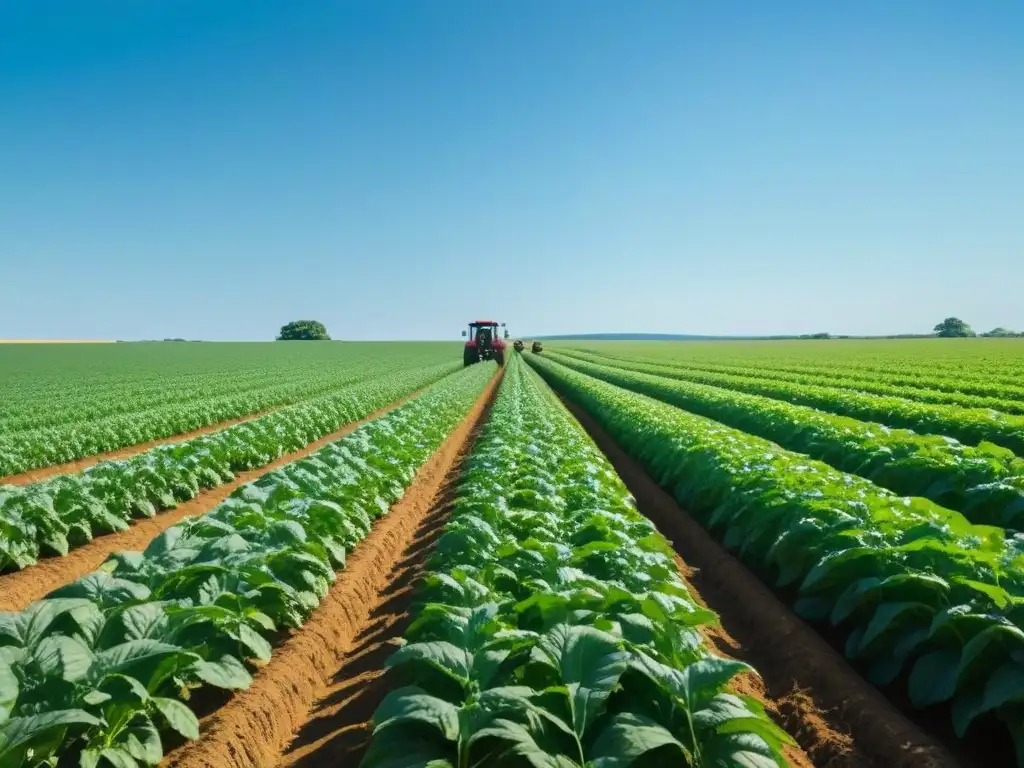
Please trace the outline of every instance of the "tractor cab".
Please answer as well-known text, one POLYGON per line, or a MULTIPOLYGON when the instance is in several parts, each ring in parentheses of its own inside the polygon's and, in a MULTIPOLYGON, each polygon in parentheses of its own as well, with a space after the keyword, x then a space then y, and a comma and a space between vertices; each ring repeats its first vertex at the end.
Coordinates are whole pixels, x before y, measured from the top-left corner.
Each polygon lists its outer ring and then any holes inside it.
MULTIPOLYGON (((500 337, 499 328, 506 324, 488 320, 477 320, 469 324, 468 338, 464 346, 464 367, 485 360, 494 360, 500 365, 504 364, 505 341, 500 337)), ((462 331, 463 337, 467 337, 467 331, 462 331)))

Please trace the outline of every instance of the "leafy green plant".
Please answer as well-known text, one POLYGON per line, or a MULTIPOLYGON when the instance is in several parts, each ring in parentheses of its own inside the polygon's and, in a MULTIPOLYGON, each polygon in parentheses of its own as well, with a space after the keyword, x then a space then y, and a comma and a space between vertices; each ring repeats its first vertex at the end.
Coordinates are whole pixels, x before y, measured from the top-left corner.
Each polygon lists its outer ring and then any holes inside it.
MULTIPOLYGON (((666 376, 765 396, 820 409, 828 412, 913 430, 921 433, 948 436, 970 445, 986 442, 1007 448, 1024 457, 1024 417, 977 407, 973 408, 920 402, 909 398, 888 396, 835 387, 834 382, 814 384, 793 383, 775 378, 769 378, 750 370, 726 373, 696 367, 641 363, 601 357, 598 362, 656 375, 666 376)), ((593 359, 593 355, 572 351, 574 357, 593 359)))
POLYGON ((127 460, 104 462, 75 475, 63 475, 25 487, 0 486, 0 570, 20 569, 35 564, 42 553, 61 555, 103 533, 125 530, 133 517, 149 516, 194 497, 201 490, 215 487, 234 479, 234 473, 262 466, 384 406, 462 367, 451 363, 398 371, 304 403, 294 405, 221 431, 178 443, 159 446, 127 460))
POLYGON ((920 496, 965 513, 972 521, 1017 529, 1024 523, 1024 461, 1007 449, 985 443, 975 448, 941 436, 921 435, 875 423, 865 422, 761 396, 591 363, 580 358, 553 354, 548 357, 573 369, 611 383, 650 396, 737 429, 769 439, 790 450, 809 455, 843 471, 852 472, 903 495, 920 496))
POLYGON ((417 470, 465 415, 493 373, 492 366, 474 366, 444 378, 407 403, 302 460, 293 462, 244 486, 207 515, 182 521, 153 540, 144 552, 117 552, 99 571, 63 587, 20 612, 0 614, 0 765, 40 767, 54 756, 86 767, 156 765, 163 757, 161 734, 172 731, 187 739, 198 736, 198 722, 186 703, 196 687, 245 688, 251 680, 250 669, 270 659, 280 630, 301 625, 327 593, 347 554, 404 492, 417 470))
POLYGON ((781 747, 793 741, 770 720, 757 700, 729 692, 728 683, 746 665, 712 655, 699 629, 717 617, 696 603, 677 572, 670 546, 636 510, 631 497, 598 450, 518 358, 512 358, 489 421, 467 463, 450 520, 430 560, 405 643, 388 662, 395 685, 376 713, 374 739, 362 765, 376 768, 397 763, 462 767, 482 765, 604 766, 666 764, 784 766, 781 747))
POLYGON ((727 360, 681 360, 622 357, 581 353, 577 350, 564 349, 563 354, 606 364, 629 362, 665 366, 680 370, 691 369, 700 371, 814 386, 823 386, 930 403, 952 405, 968 408, 987 408, 1010 414, 1024 414, 1024 388, 1016 384, 1001 383, 983 369, 975 368, 957 372, 955 377, 937 376, 931 371, 920 372, 909 370, 901 371, 892 364, 884 367, 852 368, 841 366, 822 366, 820 362, 797 364, 774 361, 754 365, 727 360))
POLYGON ((909 696, 919 707, 949 701, 956 731, 962 735, 977 716, 991 712, 1006 724, 1014 738, 1024 745, 1019 697, 1024 697, 1020 668, 1024 636, 1024 536, 993 527, 970 524, 962 515, 923 499, 900 497, 858 477, 842 473, 802 455, 786 451, 772 443, 577 372, 549 360, 528 361, 558 390, 582 405, 706 527, 767 582, 799 592, 794 609, 810 621, 830 622, 847 630, 846 651, 875 683, 888 685, 909 669, 909 696))
POLYGON ((4 393, 5 415, 0 420, 0 477, 87 457, 154 440, 168 438, 223 421, 330 395, 350 385, 415 369, 436 368, 451 372, 451 355, 428 349, 392 355, 379 350, 364 357, 353 352, 353 359, 340 366, 310 365, 296 371, 276 369, 262 370, 239 379, 204 377, 202 382, 174 389, 165 381, 157 381, 155 389, 146 386, 133 398, 132 381, 119 378, 107 379, 107 386, 85 394, 69 393, 67 380, 57 393, 26 387, 4 393))

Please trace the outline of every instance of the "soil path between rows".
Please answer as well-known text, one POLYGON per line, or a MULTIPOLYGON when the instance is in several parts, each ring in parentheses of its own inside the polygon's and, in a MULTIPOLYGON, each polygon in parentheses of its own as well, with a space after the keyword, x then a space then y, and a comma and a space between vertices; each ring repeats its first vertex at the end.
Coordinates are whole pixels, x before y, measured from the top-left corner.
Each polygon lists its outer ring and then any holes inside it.
POLYGON ((354 431, 364 424, 398 407, 418 395, 419 391, 396 401, 364 418, 347 424, 330 434, 294 452, 287 454, 260 468, 239 473, 228 483, 200 493, 194 498, 155 516, 134 521, 128 530, 98 537, 84 546, 72 550, 66 555, 46 558, 25 569, 0 576, 0 611, 19 611, 34 600, 40 599, 59 587, 76 580, 96 570, 111 553, 124 550, 143 550, 153 538, 186 517, 207 514, 239 487, 289 463, 303 458, 354 431))
MULTIPOLYGON (((384 664, 413 618, 409 613, 414 593, 414 586, 425 565, 430 543, 440 535, 456 492, 458 475, 454 472, 445 491, 421 526, 421 533, 416 542, 404 552, 401 562, 392 573, 393 580, 386 593, 388 599, 373 611, 371 624, 360 633, 357 645, 342 659, 325 694, 321 696, 318 705, 276 764, 277 768, 325 768, 329 766, 355 766, 360 763, 371 740, 373 712, 391 689, 390 680, 384 672, 384 664)), ((760 681, 752 677, 738 682, 737 692, 753 696, 771 710, 775 705, 766 696, 760 681)), ((786 748, 786 757, 791 768, 811 768, 814 764, 801 749, 786 748)), ((687 572, 677 558, 682 573, 687 572)))
MULTIPOLYGON (((201 723, 201 738, 170 753, 162 765, 178 768, 259 768, 278 764, 293 738, 299 746, 311 741, 310 733, 324 734, 318 741, 330 740, 334 734, 332 708, 340 686, 355 691, 355 703, 345 708, 343 733, 353 730, 365 738, 376 703, 370 678, 359 679, 352 660, 369 670, 378 669, 393 649, 390 639, 398 636, 407 616, 408 596, 422 562, 442 528, 462 462, 471 449, 479 428, 485 421, 504 371, 493 378, 467 416, 418 472, 403 497, 354 550, 345 567, 312 618, 279 649, 250 686, 201 723)), ((330 765, 356 764, 330 757, 330 765)))
MULTIPOLYGON (((671 542, 684 563, 684 573, 701 600, 721 617, 721 628, 710 633, 721 653, 748 662, 760 672, 765 693, 776 703, 781 724, 791 733, 817 766, 832 768, 955 768, 961 764, 922 729, 905 717, 887 698, 863 678, 813 629, 793 614, 756 576, 729 554, 605 432, 586 411, 564 398, 560 398, 606 455, 635 498, 639 508, 671 542)), ((759 683, 752 677, 749 681, 756 689, 759 683)))
POLYGON ((103 462, 127 459, 162 445, 183 442, 204 435, 220 431, 231 426, 256 419, 279 409, 271 408, 243 416, 219 422, 194 430, 169 436, 151 441, 135 444, 113 451, 81 458, 65 463, 51 465, 0 478, 0 485, 9 485, 22 486, 42 481, 60 475, 73 474, 103 462))

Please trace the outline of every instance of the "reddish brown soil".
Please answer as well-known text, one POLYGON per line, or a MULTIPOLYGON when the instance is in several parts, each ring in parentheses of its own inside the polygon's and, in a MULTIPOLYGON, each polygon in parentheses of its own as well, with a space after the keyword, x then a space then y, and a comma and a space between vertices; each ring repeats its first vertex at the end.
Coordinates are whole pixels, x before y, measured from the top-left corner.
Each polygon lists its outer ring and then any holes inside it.
POLYGON ((372 715, 390 689, 384 670, 384 665, 412 620, 410 613, 415 583, 423 571, 432 544, 440 536, 456 491, 459 469, 457 465, 452 468, 431 508, 420 524, 413 541, 401 552, 400 559, 390 571, 387 585, 348 650, 331 670, 327 684, 319 693, 317 702, 281 756, 273 763, 278 766, 357 766, 372 736, 372 715))
POLYGON ((26 485, 37 482, 59 475, 76 473, 102 462, 118 460, 130 458, 160 445, 181 442, 203 435, 219 431, 236 424, 256 419, 277 409, 269 409, 241 417, 220 422, 192 431, 166 437, 156 440, 137 444, 113 451, 79 459, 66 463, 39 468, 0 478, 0 485, 26 485))
POLYGON ((212 510, 240 486, 284 465, 305 457, 326 445, 350 433, 363 424, 386 413, 412 398, 415 394, 393 403, 363 419, 351 423, 295 452, 287 454, 260 468, 237 474, 233 481, 201 493, 191 500, 153 517, 135 521, 128 530, 99 537, 84 546, 72 550, 66 556, 47 558, 24 570, 0 576, 0 611, 20 610, 34 600, 40 599, 55 589, 90 573, 99 567, 111 553, 124 550, 142 550, 155 537, 187 516, 202 515, 212 510))
MULTIPOLYGON (((281 768, 319 768, 323 766, 357 766, 361 760, 372 736, 371 716, 390 689, 389 679, 384 673, 384 664, 412 619, 409 613, 414 584, 424 565, 428 548, 419 539, 417 544, 407 549, 392 574, 392 582, 384 594, 389 598, 373 611, 370 625, 364 628, 357 639, 358 644, 343 659, 333 674, 331 683, 306 722, 276 764, 281 768)), ((453 473, 447 493, 439 499, 421 527, 422 534, 431 540, 439 534, 454 494, 457 475, 453 473)), ((761 682, 751 675, 737 681, 736 691, 758 698, 771 712, 775 705, 765 694, 761 682)), ((814 765, 803 750, 786 748, 786 756, 791 768, 810 768, 814 765)), ((684 577, 690 571, 676 558, 684 577)))
POLYGON ((710 634, 722 653, 746 661, 757 669, 763 681, 750 677, 744 682, 772 701, 780 723, 792 734, 817 766, 832 768, 875 766, 890 768, 952 768, 960 764, 939 744, 909 719, 863 678, 811 628, 796 617, 762 582, 716 543, 585 411, 566 401, 567 405, 611 462, 636 499, 639 508, 671 542, 689 568, 684 571, 698 594, 721 618, 721 628, 710 634))
MULTIPOLYGON (((407 596, 421 561, 442 526, 447 513, 447 500, 463 457, 468 453, 479 425, 483 423, 500 379, 496 376, 466 418, 418 473, 404 496, 358 546, 312 619, 279 649, 248 690, 237 695, 202 724, 200 739, 170 753, 164 764, 184 768, 252 768, 275 765, 297 732, 299 743, 314 741, 332 743, 334 735, 355 733, 364 738, 376 703, 371 680, 389 654, 388 638, 400 635, 398 627, 405 617, 407 596), (346 679, 362 673, 362 679, 346 679)), ((333 765, 356 765, 347 761, 333 761, 333 765)))

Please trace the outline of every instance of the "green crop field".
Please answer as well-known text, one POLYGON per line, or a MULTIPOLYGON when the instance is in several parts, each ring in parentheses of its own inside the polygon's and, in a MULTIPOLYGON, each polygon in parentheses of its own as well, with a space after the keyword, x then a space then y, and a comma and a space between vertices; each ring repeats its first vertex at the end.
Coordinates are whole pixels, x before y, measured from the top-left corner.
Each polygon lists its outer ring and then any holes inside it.
POLYGON ((0 345, 0 767, 272 766, 644 768, 648 766, 1024 765, 1024 339, 916 339, 741 342, 546 342, 543 349, 465 367, 459 343, 168 343, 0 345))

